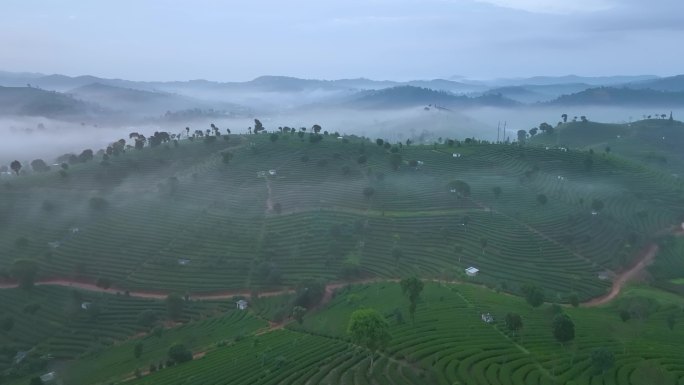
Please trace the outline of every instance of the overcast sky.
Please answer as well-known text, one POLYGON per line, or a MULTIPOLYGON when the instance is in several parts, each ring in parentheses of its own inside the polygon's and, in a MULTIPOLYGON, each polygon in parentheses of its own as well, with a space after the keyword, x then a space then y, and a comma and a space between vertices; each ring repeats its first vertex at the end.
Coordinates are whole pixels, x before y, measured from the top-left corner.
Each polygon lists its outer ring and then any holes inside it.
POLYGON ((329 79, 359 77, 382 79, 448 78, 457 75, 473 78, 484 78, 574 74, 583 75, 645 74, 670 75, 684 72, 684 0, 267 0, 220 1, 216 0, 172 1, 120 0, 2 0, 0 7, 0 70, 104 76, 140 80, 182 80, 202 78, 221 81, 246 80, 265 74, 329 79))

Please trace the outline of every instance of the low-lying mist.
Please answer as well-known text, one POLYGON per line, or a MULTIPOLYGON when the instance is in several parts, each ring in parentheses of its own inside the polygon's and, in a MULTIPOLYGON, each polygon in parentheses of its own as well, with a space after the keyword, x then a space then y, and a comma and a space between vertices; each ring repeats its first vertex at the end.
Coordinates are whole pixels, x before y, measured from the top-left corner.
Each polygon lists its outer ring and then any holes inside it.
MULTIPOLYGON (((318 124, 330 133, 351 134, 394 141, 403 141, 410 139, 416 143, 431 143, 441 138, 462 139, 468 137, 490 140, 497 140, 497 127, 501 124, 500 139, 505 140, 503 133, 504 121, 506 126, 506 135, 512 142, 516 137, 516 131, 520 129, 528 130, 544 122, 554 125, 561 120, 561 114, 567 114, 569 118, 585 116, 591 121, 622 123, 641 119, 649 115, 670 114, 670 109, 657 112, 654 108, 532 106, 512 108, 484 107, 450 110, 432 106, 385 110, 314 107, 293 109, 288 111, 257 116, 269 132, 281 126, 300 128, 318 124)), ((179 120, 171 122, 160 119, 139 124, 89 123, 68 122, 37 117, 0 117, 0 165, 6 165, 15 160, 26 162, 40 158, 51 164, 57 156, 67 153, 79 153, 85 149, 96 151, 123 137, 130 144, 129 133, 134 132, 149 136, 156 131, 166 131, 170 133, 185 133, 185 127, 190 127, 191 132, 198 129, 207 130, 213 122, 224 134, 228 128, 233 133, 245 133, 255 124, 252 117, 229 118, 225 117, 194 118, 186 121, 179 120)), ((684 116, 684 109, 676 109, 671 111, 675 117, 684 116)))

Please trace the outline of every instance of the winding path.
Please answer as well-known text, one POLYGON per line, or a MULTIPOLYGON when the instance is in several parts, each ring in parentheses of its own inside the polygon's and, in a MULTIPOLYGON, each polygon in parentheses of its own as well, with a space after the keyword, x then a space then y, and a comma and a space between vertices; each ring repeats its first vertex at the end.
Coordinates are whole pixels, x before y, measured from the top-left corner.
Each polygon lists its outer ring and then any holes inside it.
MULTIPOLYGON (((637 275, 654 260, 659 250, 658 244, 652 243, 642 251, 634 264, 629 269, 617 274, 613 282, 610 292, 582 303, 583 307, 594 307, 608 303, 617 297, 626 283, 637 275)), ((128 291, 124 289, 113 287, 107 288, 99 287, 93 282, 82 280, 58 278, 53 278, 36 281, 35 286, 53 286, 70 287, 88 291, 112 294, 121 294, 127 292, 129 296, 134 297, 160 300, 166 298, 170 292, 158 291, 128 291)), ((333 282, 326 285, 325 291, 322 302, 316 307, 320 308, 332 300, 334 291, 347 285, 387 282, 399 282, 398 278, 383 279, 375 278, 356 281, 340 282, 333 282)), ((245 297, 251 297, 251 292, 237 290, 235 291, 221 291, 206 293, 191 294, 189 299, 198 300, 218 300, 231 299, 238 296, 245 297)), ((277 291, 260 292, 258 297, 269 297, 292 293, 294 289, 285 289, 277 291)), ((18 287, 16 282, 0 281, 0 289, 9 289, 18 287)), ((451 281, 448 283, 468 283, 463 281, 451 281)))
POLYGON ((613 281, 611 290, 607 294, 590 300, 582 304, 583 306, 588 307, 600 306, 609 302, 616 298, 620 293, 623 287, 628 281, 636 276, 647 266, 651 263, 656 256, 659 250, 658 244, 653 243, 643 250, 632 267, 618 274, 613 281))

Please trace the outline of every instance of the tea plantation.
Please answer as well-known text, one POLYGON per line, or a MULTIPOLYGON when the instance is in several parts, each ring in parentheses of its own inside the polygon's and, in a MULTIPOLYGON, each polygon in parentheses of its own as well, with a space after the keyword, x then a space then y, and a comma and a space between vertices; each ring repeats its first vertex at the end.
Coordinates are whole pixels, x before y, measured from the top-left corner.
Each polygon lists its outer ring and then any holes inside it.
POLYGON ((684 384, 682 289, 682 240, 672 233, 684 223, 684 181, 677 176, 675 160, 665 169, 637 157, 639 142, 645 151, 666 151, 649 130, 678 135, 679 122, 645 120, 627 125, 605 125, 589 122, 566 123, 553 134, 538 134, 526 144, 447 139, 433 144, 393 143, 362 137, 278 131, 266 134, 190 137, 138 149, 133 147, 40 172, 21 171, 0 181, 0 383, 24 384, 37 374, 54 370, 65 384, 143 383, 148 384, 646 384, 654 377, 663 384, 684 384), (361 308, 376 308, 388 323, 392 340, 371 359, 368 349, 352 343, 347 332, 351 312, 361 308), (660 251, 645 277, 652 285, 632 287, 604 307, 571 307, 606 294, 620 274, 638 264, 655 243, 660 251), (306 307, 301 325, 292 319, 304 282, 330 283, 321 303, 306 307), (414 275, 426 284, 412 321, 397 280, 414 275), (577 334, 563 345, 554 339, 551 323, 561 313, 573 320, 577 334), (532 284, 547 302, 533 309, 522 296, 532 284), (515 333, 504 322, 508 313, 520 314, 524 327, 515 333), (597 150, 613 138, 630 142, 609 152, 597 150), (249 311, 235 310, 235 299, 251 296, 249 311), (191 360, 168 358, 170 349, 191 360), (479 268, 477 276, 465 276, 465 268, 479 268), (605 367, 595 370, 598 358, 605 357, 605 367), (346 282, 359 284, 340 289, 346 282))

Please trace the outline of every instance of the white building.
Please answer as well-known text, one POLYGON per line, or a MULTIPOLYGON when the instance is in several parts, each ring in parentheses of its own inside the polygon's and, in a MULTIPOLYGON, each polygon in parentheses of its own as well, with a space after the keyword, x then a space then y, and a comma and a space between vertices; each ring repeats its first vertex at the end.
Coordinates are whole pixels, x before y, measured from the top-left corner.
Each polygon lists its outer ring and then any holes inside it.
POLYGON ((462 155, 459 153, 452 153, 452 157, 455 158, 460 158, 462 155))
POLYGON ((236 302, 236 308, 240 310, 246 310, 248 306, 248 302, 245 300, 241 299, 236 302))
POLYGON ((276 175, 276 170, 272 170, 274 169, 268 171, 269 175, 274 176, 276 175))
POLYGON ((57 377, 57 376, 56 372, 52 371, 52 372, 47 373, 40 376, 40 378, 43 384, 49 384, 56 383, 57 377))
POLYGON ((471 267, 466 268, 465 271, 467 275, 468 276, 472 277, 476 276, 479 272, 479 269, 476 268, 471 266, 471 267))

